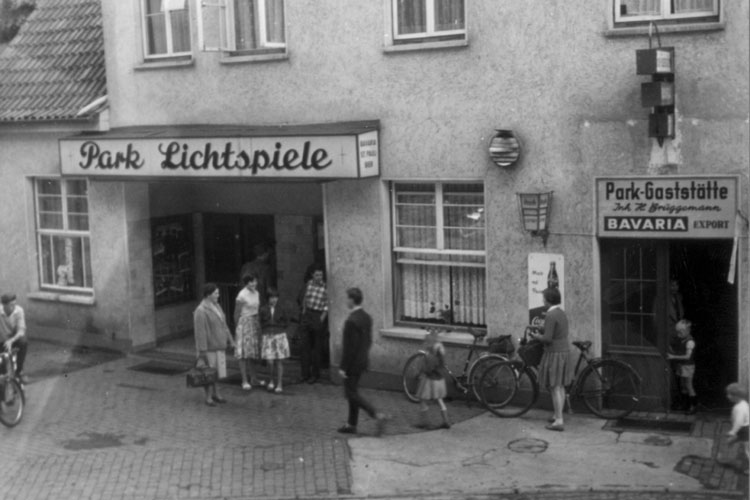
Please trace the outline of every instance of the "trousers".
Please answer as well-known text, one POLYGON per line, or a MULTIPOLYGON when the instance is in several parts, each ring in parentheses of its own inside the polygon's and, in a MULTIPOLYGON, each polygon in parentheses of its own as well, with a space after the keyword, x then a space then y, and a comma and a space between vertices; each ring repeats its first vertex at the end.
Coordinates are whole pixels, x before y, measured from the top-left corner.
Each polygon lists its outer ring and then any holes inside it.
POLYGON ((301 365, 301 375, 302 379, 306 379, 310 377, 316 378, 320 378, 321 362, 325 340, 326 322, 321 319, 322 312, 316 311, 306 311, 301 318, 300 329, 301 353, 300 361, 301 365))
POLYGON ((356 427, 358 423, 359 410, 362 409, 372 418, 376 418, 376 411, 372 404, 363 397, 359 392, 359 383, 361 374, 348 375, 344 382, 344 388, 345 396, 348 401, 349 410, 348 423, 351 427, 356 427))

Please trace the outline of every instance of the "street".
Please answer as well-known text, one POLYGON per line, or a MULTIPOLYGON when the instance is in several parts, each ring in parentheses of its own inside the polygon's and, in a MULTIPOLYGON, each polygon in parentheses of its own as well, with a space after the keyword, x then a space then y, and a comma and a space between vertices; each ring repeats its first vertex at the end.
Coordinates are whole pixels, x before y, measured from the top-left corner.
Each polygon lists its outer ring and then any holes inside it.
POLYGON ((3 451, 0 477, 5 499, 50 499, 315 498, 492 498, 535 499, 570 498, 610 499, 643 498, 735 498, 748 480, 730 468, 714 465, 711 438, 671 436, 657 443, 646 434, 603 431, 601 421, 586 417, 572 417, 567 433, 548 433, 536 420, 544 417, 535 412, 525 419, 501 420, 454 400, 449 409, 456 425, 449 431, 416 432, 412 425, 417 407, 406 402, 400 393, 366 390, 366 395, 394 417, 383 438, 373 438, 374 424, 365 418, 359 436, 346 440, 335 432, 346 410, 340 388, 331 384, 289 385, 281 397, 257 389, 247 393, 234 385, 221 386, 229 403, 222 407, 206 407, 198 390, 185 388, 183 374, 158 374, 139 371, 142 367, 168 368, 179 364, 175 361, 164 362, 137 356, 121 357, 92 350, 82 355, 70 353, 72 364, 52 363, 70 352, 54 344, 34 343, 29 369, 32 380, 27 387, 28 410, 18 428, 0 430, 3 451), (710 491, 697 476, 675 470, 684 456, 704 457, 721 482, 710 491))

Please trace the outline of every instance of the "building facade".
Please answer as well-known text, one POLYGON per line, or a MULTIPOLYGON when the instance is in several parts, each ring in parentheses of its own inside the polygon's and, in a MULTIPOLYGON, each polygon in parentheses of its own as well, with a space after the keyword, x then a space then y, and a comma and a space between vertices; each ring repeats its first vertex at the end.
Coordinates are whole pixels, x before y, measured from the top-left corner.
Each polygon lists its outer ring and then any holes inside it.
MULTIPOLYGON (((453 357, 471 340, 467 328, 486 328, 490 335, 521 334, 546 285, 560 286, 575 338, 593 342, 595 352, 632 362, 646 381, 646 401, 655 408, 669 403, 669 368, 664 359, 677 317, 691 319, 698 346, 698 391, 708 396, 728 381, 747 378, 749 344, 747 215, 749 150, 748 1, 705 0, 578 3, 432 0, 333 1, 257 0, 130 0, 102 3, 110 128, 99 133, 72 134, 60 141, 59 171, 64 179, 86 181, 91 225, 90 282, 48 287, 35 258, 41 250, 29 234, 18 240, 25 250, 4 273, 4 282, 25 283, 31 318, 43 318, 51 294, 56 315, 68 322, 41 321, 50 335, 116 341, 132 349, 144 349, 164 339, 188 333, 200 283, 219 281, 230 308, 242 264, 272 248, 272 276, 285 299, 294 301, 310 262, 325 261, 331 298, 330 351, 334 366, 340 350, 347 287, 361 286, 376 326, 372 369, 395 379, 429 323, 444 326, 453 357), (649 110, 641 105, 641 84, 649 79, 636 74, 636 49, 674 46, 675 132, 661 144, 649 137, 649 110), (517 193, 553 192, 546 241, 523 230, 517 193), (508 168, 493 164, 487 146, 498 128, 511 129, 523 145, 519 162, 508 168), (659 28, 649 40, 649 22, 659 28)), ((26 173, 24 220, 34 220, 35 206, 26 173)))

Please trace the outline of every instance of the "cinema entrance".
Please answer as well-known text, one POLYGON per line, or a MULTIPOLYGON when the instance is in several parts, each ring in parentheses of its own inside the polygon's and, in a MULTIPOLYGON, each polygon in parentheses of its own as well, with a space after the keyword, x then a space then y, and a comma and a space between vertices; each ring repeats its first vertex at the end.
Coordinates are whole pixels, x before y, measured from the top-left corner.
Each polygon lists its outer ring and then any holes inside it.
POLYGON ((651 178, 597 179, 598 243, 600 265, 602 354, 630 363, 642 377, 643 399, 640 410, 665 411, 681 403, 674 361, 667 360, 667 353, 674 349, 676 338, 675 324, 682 319, 690 321, 696 346, 694 357, 696 368, 694 383, 700 405, 709 408, 724 407, 723 387, 737 379, 738 360, 739 304, 735 234, 737 179, 732 177, 704 178, 651 178), (711 188, 713 195, 709 196, 706 189, 699 191, 698 186, 711 188), (622 188, 619 200, 616 188, 622 188))

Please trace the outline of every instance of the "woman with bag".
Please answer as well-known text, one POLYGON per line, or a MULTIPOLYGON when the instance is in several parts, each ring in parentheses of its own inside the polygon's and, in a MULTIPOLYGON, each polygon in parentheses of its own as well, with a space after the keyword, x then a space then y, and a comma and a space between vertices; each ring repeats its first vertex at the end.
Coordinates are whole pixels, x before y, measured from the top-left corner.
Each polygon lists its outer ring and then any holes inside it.
POLYGON ((564 431, 563 414, 565 399, 565 389, 574 379, 574 364, 570 359, 570 347, 568 339, 569 332, 567 316, 560 306, 561 302, 561 295, 558 289, 547 288, 543 292, 544 303, 548 308, 541 334, 532 332, 532 337, 541 341, 544 345, 544 353, 538 369, 539 377, 539 386, 549 388, 552 398, 554 414, 546 428, 555 431, 564 431))
MULTIPOLYGON (((235 346, 235 342, 230 334, 225 315, 218 302, 219 292, 217 285, 213 283, 206 283, 203 288, 203 299, 194 312, 194 327, 196 347, 198 358, 198 363, 205 363, 216 370, 219 379, 226 377, 226 361, 225 352, 228 345, 235 346)), ((205 396, 205 405, 214 406, 218 403, 226 403, 225 399, 220 396, 216 382, 215 381, 204 386, 205 396)))

